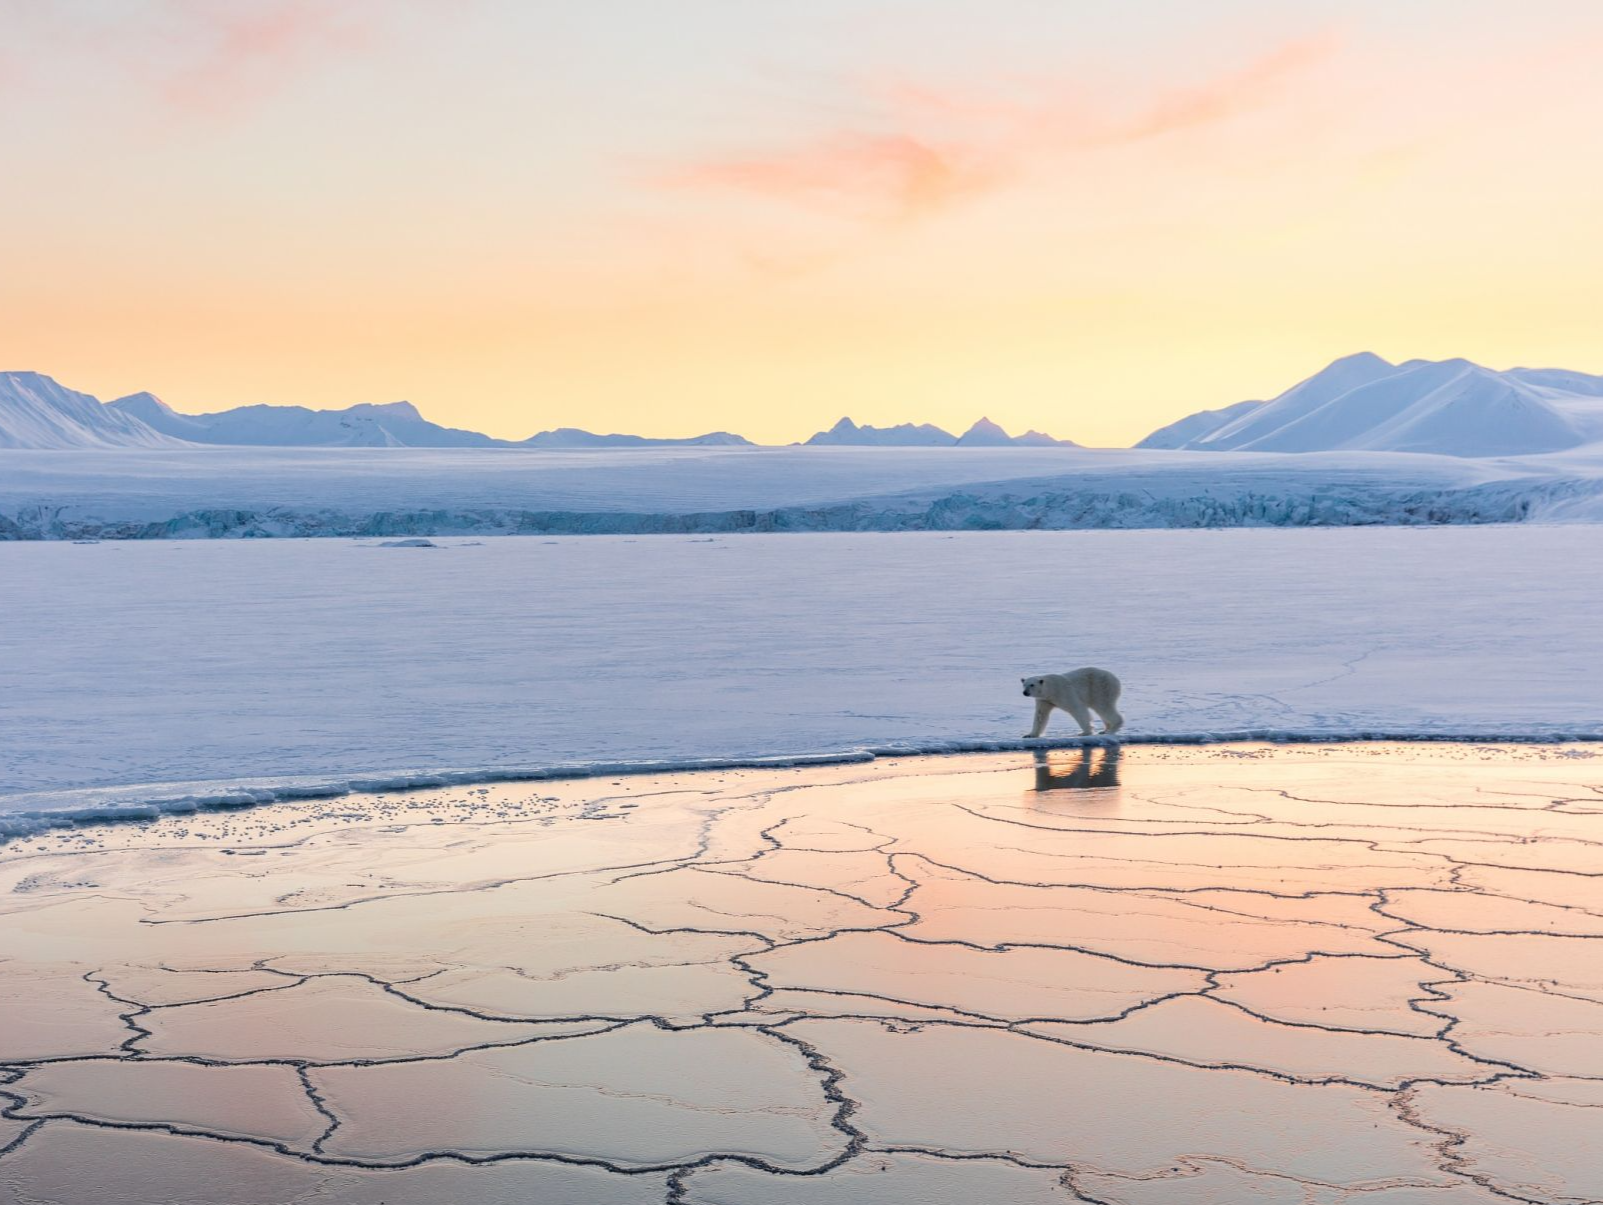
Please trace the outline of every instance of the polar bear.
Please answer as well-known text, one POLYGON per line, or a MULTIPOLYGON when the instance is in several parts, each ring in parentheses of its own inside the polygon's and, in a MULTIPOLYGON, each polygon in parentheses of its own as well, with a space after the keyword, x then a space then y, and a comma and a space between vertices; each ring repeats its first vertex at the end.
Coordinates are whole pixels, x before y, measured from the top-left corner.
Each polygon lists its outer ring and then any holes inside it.
POLYGON ((1027 740, 1043 735, 1052 709, 1056 707, 1068 712, 1079 724, 1083 735, 1092 734, 1090 712, 1094 711, 1103 721, 1105 734, 1114 734, 1122 727, 1123 718, 1115 708, 1122 688, 1118 678, 1109 671, 1093 667, 1083 667, 1064 674, 1050 674, 1023 679, 1023 694, 1036 700, 1033 730, 1024 735, 1027 740))

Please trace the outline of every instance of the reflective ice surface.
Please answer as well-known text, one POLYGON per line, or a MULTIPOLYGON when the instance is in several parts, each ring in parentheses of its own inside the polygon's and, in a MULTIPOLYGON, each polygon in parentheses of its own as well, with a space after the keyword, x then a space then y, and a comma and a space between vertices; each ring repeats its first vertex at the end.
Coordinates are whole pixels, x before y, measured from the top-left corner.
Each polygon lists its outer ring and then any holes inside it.
POLYGON ((1091 1201, 1112 1205, 1589 1202, 1603 1193, 1603 758, 1588 747, 1369 746, 1066 751, 377 795, 56 833, 0 848, 0 1200, 36 1203, 659 1202, 701 1205, 1091 1201))

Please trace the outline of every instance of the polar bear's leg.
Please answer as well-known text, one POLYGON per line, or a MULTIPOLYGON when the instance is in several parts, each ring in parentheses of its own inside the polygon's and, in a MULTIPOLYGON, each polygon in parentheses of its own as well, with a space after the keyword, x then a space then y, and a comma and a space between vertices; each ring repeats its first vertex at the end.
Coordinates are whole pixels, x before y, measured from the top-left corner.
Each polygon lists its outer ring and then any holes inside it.
POLYGON ((1102 671, 1097 691, 1092 695, 1092 706, 1104 722, 1104 733, 1110 735, 1118 731, 1122 726, 1124 721, 1116 706, 1121 693, 1121 685, 1118 679, 1110 673, 1102 671))
POLYGON ((1034 722, 1031 731, 1025 734, 1026 739, 1036 738, 1042 735, 1048 721, 1053 705, 1048 699, 1036 699, 1034 722))
POLYGON ((1082 735, 1090 735, 1092 730, 1090 713, 1084 703, 1078 700, 1067 700, 1061 705, 1080 726, 1082 735))

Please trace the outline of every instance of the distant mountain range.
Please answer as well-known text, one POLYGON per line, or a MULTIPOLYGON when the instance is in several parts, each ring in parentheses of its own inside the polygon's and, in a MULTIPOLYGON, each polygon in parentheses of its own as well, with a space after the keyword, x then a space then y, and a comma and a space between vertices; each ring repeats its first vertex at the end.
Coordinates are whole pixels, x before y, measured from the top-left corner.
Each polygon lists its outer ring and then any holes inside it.
POLYGON ((361 404, 338 410, 315 410, 298 406, 252 405, 210 414, 190 415, 178 413, 149 392, 141 392, 107 402, 106 408, 136 418, 159 432, 191 443, 253 446, 439 447, 492 447, 502 442, 475 432, 439 426, 423 418, 411 403, 361 404))
POLYGON ((579 428, 564 427, 542 432, 510 446, 556 448, 621 448, 677 446, 756 446, 740 435, 727 432, 713 432, 693 437, 676 439, 653 438, 627 434, 595 434, 579 428))
MULTIPOLYGON (((1391 363, 1368 352, 1343 358, 1269 401, 1248 401, 1187 416, 1152 433, 1135 447, 1147 449, 1296 453, 1330 451, 1418 452, 1475 458, 1553 452, 1603 440, 1603 377, 1568 370, 1517 368, 1497 372, 1463 359, 1391 363)), ((685 439, 657 439, 625 434, 599 434, 565 426, 513 442, 429 422, 410 403, 364 404, 333 410, 258 404, 210 414, 181 414, 146 392, 106 402, 63 387, 47 375, 4 371, 0 376, 0 448, 194 447, 199 445, 325 447, 543 448, 550 449, 752 446, 740 435, 717 431, 685 439)), ((930 424, 906 423, 880 429, 844 418, 805 441, 808 446, 917 447, 1078 447, 1032 430, 1016 437, 984 417, 959 436, 930 424)))
POLYGON ((685 439, 654 439, 632 435, 596 434, 571 427, 541 432, 522 441, 499 440, 480 433, 438 425, 423 418, 411 403, 361 404, 342 409, 316 410, 298 406, 252 405, 210 414, 180 414, 149 392, 136 393, 104 403, 90 395, 63 388, 50 377, 30 372, 0 372, 0 448, 58 449, 108 447, 183 448, 197 445, 323 447, 556 448, 620 448, 682 446, 742 446, 750 443, 740 436, 719 431, 685 439))
POLYGON ((1048 446, 1079 447, 1071 441, 1057 439, 1033 430, 1018 436, 1011 436, 1000 426, 983 416, 960 437, 934 425, 906 423, 884 428, 856 424, 848 417, 842 417, 832 428, 817 433, 804 442, 809 446, 963 446, 986 447, 1017 446, 1048 446))
POLYGON ((360 404, 337 410, 314 410, 298 406, 253 405, 205 415, 180 415, 148 392, 112 400, 107 406, 135 416, 160 432, 195 443, 226 445, 385 447, 525 447, 580 448, 721 445, 747 445, 749 440, 721 431, 684 439, 654 439, 631 435, 596 434, 575 428, 562 428, 541 432, 522 441, 500 440, 477 432, 441 426, 425 419, 410 402, 360 404))
MULTIPOLYGON (((754 446, 741 435, 719 431, 682 439, 651 438, 628 434, 598 434, 570 426, 543 431, 521 441, 501 440, 473 431, 442 426, 425 419, 411 403, 361 404, 341 409, 317 410, 299 406, 252 405, 208 414, 181 414, 147 391, 102 402, 90 395, 66 389, 49 377, 31 372, 0 372, 0 448, 181 447, 200 445, 302 447, 379 447, 615 449, 687 446, 754 446)), ((959 437, 930 424, 907 424, 886 428, 858 425, 843 417, 834 427, 807 440, 810 445, 889 446, 1079 446, 1032 431, 1016 437, 984 417, 959 437)))
POLYGON ((1152 433, 1136 447, 1206 451, 1308 452, 1315 451, 1373 451, 1433 453, 1464 457, 1520 455, 1557 451, 1603 440, 1603 377, 1565 370, 1516 368, 1498 372, 1462 359, 1392 363, 1368 352, 1343 358, 1268 402, 1243 402, 1220 410, 1199 412, 1152 433))

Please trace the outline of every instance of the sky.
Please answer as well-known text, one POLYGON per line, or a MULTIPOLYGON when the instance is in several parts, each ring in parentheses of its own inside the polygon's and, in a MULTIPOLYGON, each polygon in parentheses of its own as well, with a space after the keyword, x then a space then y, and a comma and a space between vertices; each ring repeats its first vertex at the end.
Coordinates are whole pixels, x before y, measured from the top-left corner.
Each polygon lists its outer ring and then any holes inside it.
POLYGON ((0 0, 0 369, 35 369, 103 399, 147 389, 188 413, 262 402, 322 407, 410 399, 432 420, 515 439, 558 424, 670 437, 726 428, 763 442, 800 440, 844 414, 874 424, 927 420, 959 431, 980 416, 1093 445, 1124 446, 1183 413, 1271 395, 1350 352, 1603 370, 1597 282, 1603 280, 1603 3, 1567 0, 762 0, 0 0))

